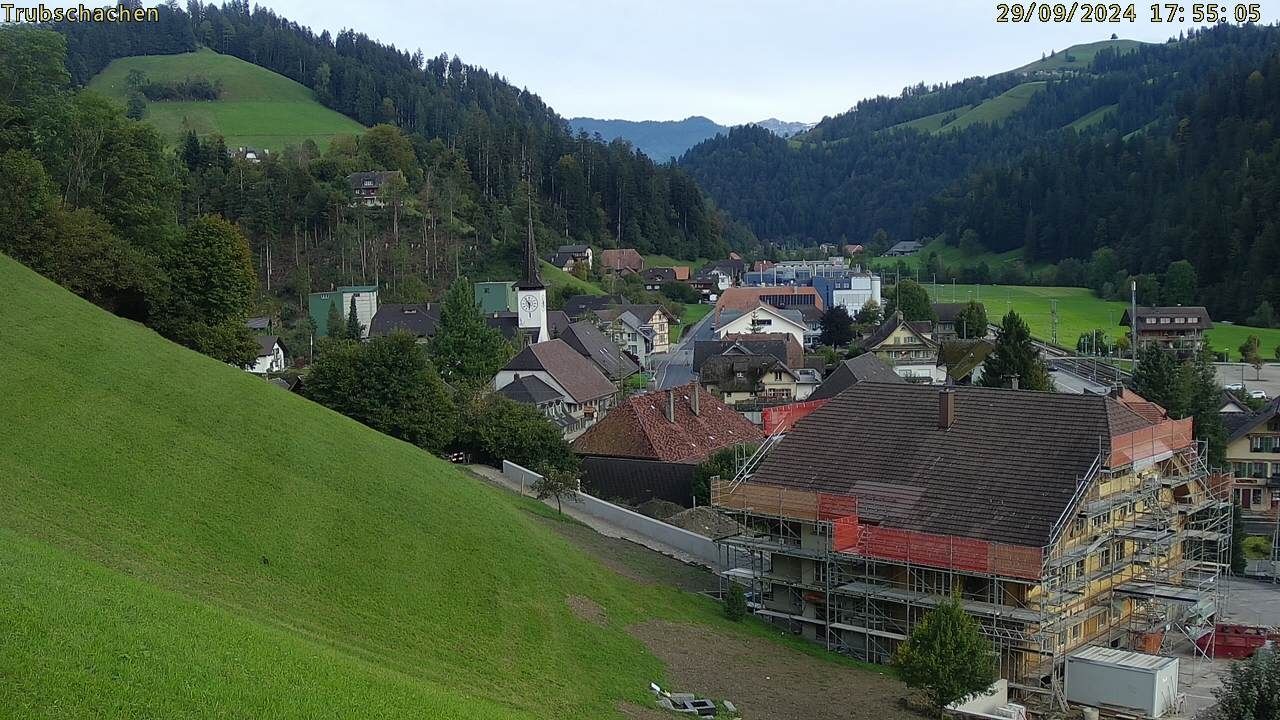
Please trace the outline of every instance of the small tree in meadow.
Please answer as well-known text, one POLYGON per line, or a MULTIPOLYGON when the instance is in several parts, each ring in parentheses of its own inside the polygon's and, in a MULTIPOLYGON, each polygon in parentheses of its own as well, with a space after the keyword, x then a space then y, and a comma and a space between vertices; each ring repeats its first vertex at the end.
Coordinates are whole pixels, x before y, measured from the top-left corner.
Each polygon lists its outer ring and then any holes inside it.
POLYGON ((728 590, 724 599, 724 603, 723 607, 725 616, 730 620, 736 622, 742 621, 745 617, 747 613, 747 604, 745 592, 742 586, 736 582, 730 582, 728 590))
POLYGON ((551 467, 543 467, 540 473, 541 477, 532 484, 531 489, 539 500, 555 498, 557 507, 557 512, 563 514, 562 503, 566 499, 572 502, 577 501, 578 481, 576 474, 565 470, 551 467))

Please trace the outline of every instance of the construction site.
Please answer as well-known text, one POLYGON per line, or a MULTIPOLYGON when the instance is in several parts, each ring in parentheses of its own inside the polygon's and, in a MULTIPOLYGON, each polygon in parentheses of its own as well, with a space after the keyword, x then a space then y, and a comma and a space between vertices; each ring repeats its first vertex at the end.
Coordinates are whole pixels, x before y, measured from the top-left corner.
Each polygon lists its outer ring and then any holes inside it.
POLYGON ((1170 420, 1160 408, 1129 393, 1100 398, 1011 391, 862 385, 776 425, 758 452, 742 459, 736 477, 712 481, 711 504, 741 522, 743 532, 719 540, 726 568, 721 581, 745 584, 751 608, 764 618, 836 651, 870 662, 887 663, 924 614, 948 597, 956 597, 993 645, 1011 693, 1034 714, 1065 708, 1064 668, 1069 655, 1091 645, 1153 653, 1208 653, 1194 642, 1209 633, 1225 597, 1220 577, 1228 566, 1231 524, 1230 481, 1206 468, 1204 448, 1193 439, 1191 420, 1170 420))

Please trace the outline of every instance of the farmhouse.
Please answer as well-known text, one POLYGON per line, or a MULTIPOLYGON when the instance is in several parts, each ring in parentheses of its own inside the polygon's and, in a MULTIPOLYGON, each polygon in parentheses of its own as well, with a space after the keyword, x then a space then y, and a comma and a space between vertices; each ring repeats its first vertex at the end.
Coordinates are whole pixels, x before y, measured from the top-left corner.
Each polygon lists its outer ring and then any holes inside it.
POLYGON ((633 247, 624 249, 606 249, 601 252, 601 267, 603 271, 625 275, 640 273, 644 268, 644 259, 633 247))
POLYGON ((997 651, 1000 673, 1020 696, 1047 703, 1061 696, 1064 657, 1086 645, 1138 647, 1150 653, 1170 648, 1211 627, 1219 598, 1217 578, 1227 559, 1231 519, 1227 483, 1210 476, 1192 435, 1190 420, 1171 420, 1141 399, 983 388, 861 383, 844 390, 802 419, 736 478, 712 481, 712 504, 744 523, 742 533, 718 541, 727 550, 749 558, 723 574, 725 581, 746 584, 757 614, 810 639, 867 661, 887 662, 923 615, 947 597, 957 597, 997 651))
POLYGON ((762 439, 761 432, 739 414, 693 383, 666 390, 635 395, 622 402, 603 419, 573 442, 573 450, 583 457, 583 488, 600 497, 642 501, 656 497, 686 505, 691 505, 692 483, 695 466, 718 451, 744 443, 756 443, 762 439))
POLYGON ((592 361, 587 359, 560 338, 526 346, 494 376, 492 387, 499 392, 512 383, 531 376, 536 378, 557 392, 564 400, 564 409, 575 421, 566 428, 566 435, 574 435, 592 425, 612 407, 617 389, 592 361))
POLYGON ((258 354, 253 364, 246 368, 248 372, 262 375, 281 372, 287 368, 286 350, 284 344, 276 335, 264 335, 256 337, 259 347, 258 354))
MULTIPOLYGON (((1137 342, 1142 346, 1154 344, 1184 355, 1202 350, 1204 343, 1204 333, 1213 327, 1206 308, 1197 306, 1173 306, 1169 307, 1138 307, 1136 311, 1137 342)), ((1132 326, 1130 310, 1125 310, 1119 324, 1127 328, 1132 326)))
POLYGON ((1280 397, 1271 401, 1259 411, 1238 422, 1227 442, 1226 458, 1230 463, 1234 486, 1234 500, 1240 509, 1247 528, 1254 532, 1271 533, 1280 517, 1280 397))
POLYGON ((932 338, 932 325, 929 321, 909 322, 904 320, 901 312, 896 312, 878 327, 862 344, 864 349, 876 355, 886 364, 892 367, 897 374, 913 382, 931 383, 945 380, 945 370, 938 369, 938 345, 932 338))
POLYGON ((404 179, 400 170, 393 171, 372 171, 351 173, 347 178, 348 185, 351 195, 351 204, 372 207, 380 207, 386 204, 382 192, 394 178, 404 179))

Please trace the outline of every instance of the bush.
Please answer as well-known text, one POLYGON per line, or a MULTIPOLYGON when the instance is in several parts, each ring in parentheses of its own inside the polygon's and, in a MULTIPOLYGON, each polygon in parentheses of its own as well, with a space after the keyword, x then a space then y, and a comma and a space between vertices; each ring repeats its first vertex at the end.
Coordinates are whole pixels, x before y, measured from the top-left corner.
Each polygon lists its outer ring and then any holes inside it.
POLYGON ((734 622, 740 622, 746 617, 747 611, 747 604, 745 592, 742 586, 736 582, 730 582, 728 591, 724 599, 724 606, 723 606, 725 617, 734 622))

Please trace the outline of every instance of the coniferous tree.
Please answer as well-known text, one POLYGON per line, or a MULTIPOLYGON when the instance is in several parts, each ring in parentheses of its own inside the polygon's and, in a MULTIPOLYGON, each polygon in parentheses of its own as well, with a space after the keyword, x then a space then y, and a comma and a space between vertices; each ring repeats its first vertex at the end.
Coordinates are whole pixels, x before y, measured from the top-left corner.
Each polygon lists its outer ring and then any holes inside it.
POLYGON ((939 710, 951 703, 964 700, 985 691, 994 679, 996 671, 994 649, 982 634, 976 622, 965 611, 957 599, 949 598, 927 613, 914 627, 908 640, 899 647, 894 663, 907 685, 924 691, 939 710))
POLYGON ((1038 350, 1033 343, 1028 326, 1015 312, 1011 311, 1004 316, 998 329, 994 348, 984 362, 980 385, 987 387, 1011 387, 1016 375, 1019 389, 1045 391, 1052 390, 1052 381, 1038 350))
POLYGON ((364 327, 359 321, 355 296, 353 295, 349 304, 349 308, 343 335, 348 339, 357 341, 361 340, 364 331, 364 327))
POLYGON ((513 349, 498 332, 488 326, 475 301, 471 283, 463 276, 452 283, 444 299, 436 332, 430 344, 431 355, 446 382, 458 388, 476 389, 485 385, 512 356, 513 349))
POLYGON ((345 338, 345 327, 343 323, 342 316, 338 308, 338 302, 336 298, 330 302, 327 315, 326 332, 326 337, 337 340, 345 338))
POLYGON ((1163 407, 1177 417, 1181 409, 1182 400, 1179 394, 1178 380, 1179 370, 1176 358, 1169 352, 1161 349, 1154 343, 1144 345, 1138 352, 1137 364, 1133 374, 1133 390, 1145 398, 1163 407))
POLYGON ((955 330, 960 339, 973 339, 987 337, 989 323, 984 305, 971 299, 967 305, 958 312, 955 318, 955 330))

